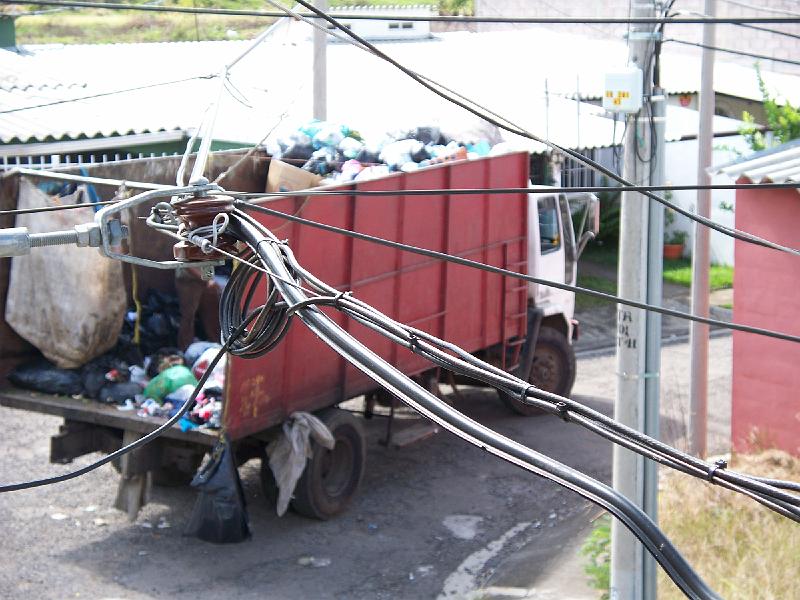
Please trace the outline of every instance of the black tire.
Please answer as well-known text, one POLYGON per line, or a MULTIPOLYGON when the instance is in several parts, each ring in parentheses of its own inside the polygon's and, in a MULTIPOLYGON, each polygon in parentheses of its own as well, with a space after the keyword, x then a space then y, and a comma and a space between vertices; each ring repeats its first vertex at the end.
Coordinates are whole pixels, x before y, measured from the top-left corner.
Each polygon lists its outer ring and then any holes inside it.
MULTIPOLYGON (((576 361, 573 347, 569 343, 565 335, 559 331, 543 325, 540 329, 534 353, 533 363, 529 375, 525 379, 545 391, 566 397, 570 396, 576 375, 576 361)), ((541 409, 524 404, 517 399, 500 392, 500 397, 504 404, 518 414, 525 416, 533 416, 545 413, 541 409)))
POLYGON ((269 507, 273 508, 277 506, 277 502, 279 490, 273 473, 269 465, 269 458, 265 450, 261 459, 260 474, 260 479, 261 489, 266 502, 269 507))
POLYGON ((307 461, 306 467, 294 490, 294 497, 290 505, 297 512, 305 516, 325 520, 343 512, 359 488, 364 472, 366 453, 365 438, 361 422, 349 412, 336 408, 328 408, 316 414, 326 424, 336 441, 333 450, 329 450, 314 442, 312 446, 314 455, 307 461))

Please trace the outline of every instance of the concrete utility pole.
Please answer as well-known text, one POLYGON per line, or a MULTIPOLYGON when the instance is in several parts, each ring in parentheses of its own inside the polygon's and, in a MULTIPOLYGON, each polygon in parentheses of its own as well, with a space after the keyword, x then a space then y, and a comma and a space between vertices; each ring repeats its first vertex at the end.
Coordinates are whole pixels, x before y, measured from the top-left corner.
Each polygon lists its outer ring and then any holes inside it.
MULTIPOLYGON (((327 120, 327 48, 328 36, 324 31, 314 28, 313 31, 313 117, 320 120, 327 120)), ((315 0, 314 5, 319 9, 326 12, 328 11, 328 0, 315 0)), ((324 26, 325 22, 320 19, 315 20, 324 26)))
MULTIPOLYGON (((658 378, 660 345, 660 319, 648 319, 645 311, 617 305, 617 396, 614 409, 615 419, 640 431, 658 435, 658 378)), ((661 225, 662 213, 657 209, 651 210, 652 202, 640 193, 624 192, 621 203, 618 291, 620 296, 642 302, 660 303, 661 287, 661 225)), ((663 101, 651 105, 651 114, 646 105, 652 101, 652 81, 651 66, 655 43, 655 26, 647 24, 632 25, 629 35, 629 62, 642 70, 644 78, 643 91, 645 106, 639 113, 628 115, 624 147, 623 178, 636 184, 649 184, 663 158, 663 145, 655 145, 662 155, 650 161, 651 149, 656 141, 651 139, 650 118, 660 114, 658 122, 663 122, 663 101)), ((627 529, 614 520, 612 524, 611 575, 611 600, 655 599, 655 566, 645 559, 643 547, 627 529)), ((645 459, 616 445, 613 450, 613 487, 642 508, 653 510, 656 491, 655 467, 645 468, 645 459)), ((657 4, 634 3, 632 17, 658 17, 657 4)))
MULTIPOLYGON (((660 438, 660 372, 662 317, 659 313, 647 312, 646 317, 644 428, 644 433, 656 439, 660 438)), ((648 304, 663 305, 663 247, 664 205, 650 200, 648 206, 648 261, 647 300, 648 304)), ((655 148, 650 184, 656 186, 665 184, 665 138, 666 96, 662 88, 654 87, 651 100, 652 112, 655 125, 655 139, 651 141, 655 148)), ((645 512, 655 521, 657 520, 658 496, 658 464, 653 461, 645 459, 643 477, 643 499, 645 512)), ((648 553, 643 554, 643 598, 653 600, 657 597, 656 578, 658 566, 654 558, 648 553)))
MULTIPOLYGON (((690 453, 703 458, 707 455, 707 410, 709 325, 691 322, 690 327, 690 388, 689 439, 690 453)), ((698 185, 711 184, 711 177, 707 171, 712 161, 713 122, 715 106, 715 99, 713 85, 714 51, 707 48, 714 45, 715 29, 714 24, 703 24, 703 44, 707 47, 702 50, 701 86, 699 103, 700 115, 698 142, 698 185)), ((709 316, 709 301, 710 233, 709 229, 695 222, 692 257, 691 313, 701 316, 709 316)), ((697 215, 710 217, 712 190, 697 190, 697 215)), ((715 17, 715 0, 705 0, 704 14, 715 17)))

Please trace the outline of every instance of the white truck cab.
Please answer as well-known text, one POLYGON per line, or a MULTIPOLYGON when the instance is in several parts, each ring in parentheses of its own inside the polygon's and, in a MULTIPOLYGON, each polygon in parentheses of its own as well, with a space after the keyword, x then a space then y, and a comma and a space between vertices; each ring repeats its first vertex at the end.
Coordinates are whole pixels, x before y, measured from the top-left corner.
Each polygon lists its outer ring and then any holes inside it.
MULTIPOLYGON (((528 273, 534 277, 575 286, 577 275, 577 262, 585 246, 599 231, 599 200, 592 193, 563 193, 556 188, 530 186, 538 191, 528 195, 528 273)), ((575 303, 574 292, 531 282, 528 289, 529 305, 528 332, 525 345, 521 353, 517 375, 542 389, 563 396, 569 396, 575 379, 576 367, 574 350, 572 345, 578 334, 578 322, 574 319, 575 303)), ((522 414, 538 414, 538 410, 520 403, 513 398, 503 397, 504 401, 514 410, 522 414)))

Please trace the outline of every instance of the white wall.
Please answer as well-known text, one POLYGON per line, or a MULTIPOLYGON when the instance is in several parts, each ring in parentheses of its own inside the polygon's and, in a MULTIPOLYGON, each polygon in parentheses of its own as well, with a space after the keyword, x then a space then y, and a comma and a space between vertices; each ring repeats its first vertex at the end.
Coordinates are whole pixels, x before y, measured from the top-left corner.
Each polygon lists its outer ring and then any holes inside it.
MULTIPOLYGON (((670 142, 666 143, 666 182, 672 185, 697 184, 698 140, 685 141, 670 142)), ((735 151, 719 149, 721 145, 733 148, 746 155, 751 151, 741 136, 715 137, 712 165, 719 165, 736 159, 737 155, 735 151)), ((713 190, 712 195, 712 206, 711 219, 726 226, 734 227, 734 212, 720 208, 722 202, 735 206, 735 190, 713 190)), ((711 260, 713 264, 734 265, 733 239, 718 232, 711 232, 711 260)), ((676 218, 671 228, 688 232, 689 236, 684 249, 684 256, 690 256, 694 230, 694 223, 687 218, 676 214, 676 218)), ((672 201, 683 208, 694 211, 696 204, 697 192, 693 190, 673 192, 672 201)), ((712 177, 712 184, 730 184, 735 182, 725 175, 716 175, 712 177)))

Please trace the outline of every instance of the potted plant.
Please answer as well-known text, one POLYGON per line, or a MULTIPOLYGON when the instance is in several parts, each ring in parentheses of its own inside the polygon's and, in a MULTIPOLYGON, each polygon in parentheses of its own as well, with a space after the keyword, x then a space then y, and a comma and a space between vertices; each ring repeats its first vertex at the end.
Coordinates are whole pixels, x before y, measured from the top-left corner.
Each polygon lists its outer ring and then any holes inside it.
POLYGON ((666 231, 667 228, 674 223, 675 217, 675 211, 669 208, 665 209, 665 227, 663 251, 663 256, 665 259, 674 260, 681 258, 685 241, 687 237, 687 232, 679 230, 666 231))
POLYGON ((665 234, 663 249, 663 256, 665 259, 672 260, 680 259, 682 257, 684 245, 687 237, 687 232, 678 230, 674 230, 668 234, 665 234))

